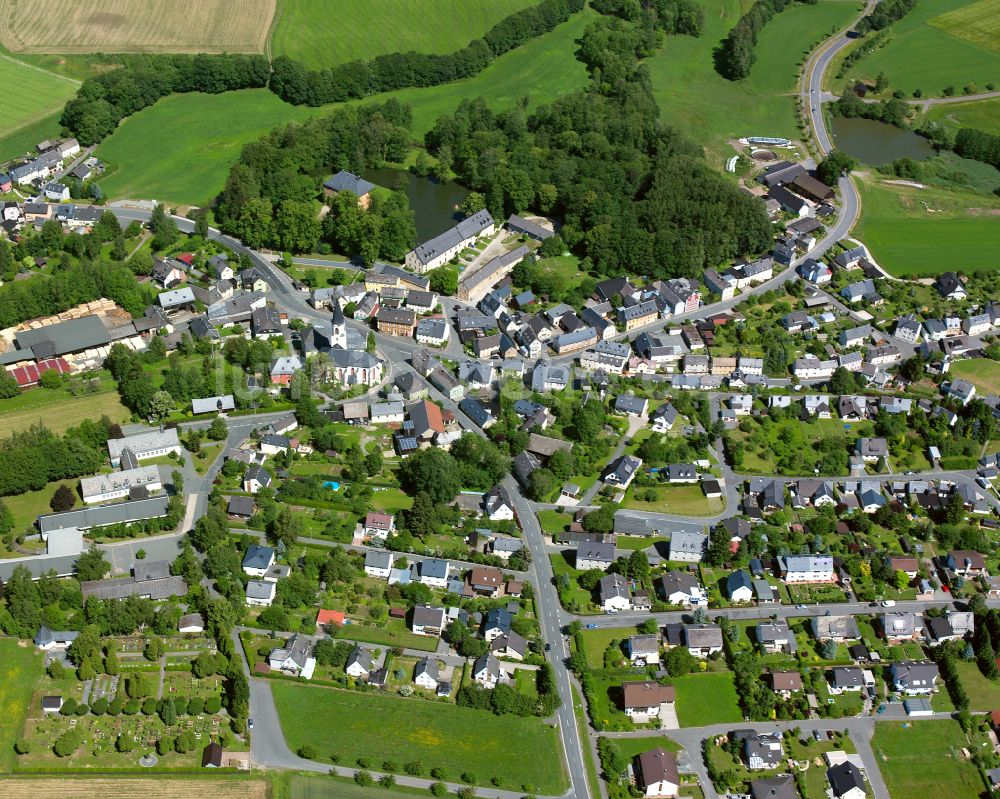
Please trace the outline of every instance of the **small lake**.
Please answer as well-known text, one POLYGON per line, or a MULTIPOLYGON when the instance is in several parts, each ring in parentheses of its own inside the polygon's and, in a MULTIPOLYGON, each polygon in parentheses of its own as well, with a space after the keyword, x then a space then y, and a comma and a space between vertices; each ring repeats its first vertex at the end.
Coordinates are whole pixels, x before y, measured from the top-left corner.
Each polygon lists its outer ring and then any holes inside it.
POLYGON ((434 237, 455 224, 459 219, 456 206, 460 205, 470 192, 455 182, 443 184, 429 178, 421 178, 407 171, 390 168, 363 170, 362 177, 385 188, 404 191, 408 197, 410 206, 414 212, 417 240, 421 242, 434 237))
POLYGON ((859 118, 833 117, 831 123, 831 130, 836 148, 866 164, 876 166, 889 163, 897 159, 906 157, 916 160, 920 160, 933 156, 935 152, 928 140, 909 130, 903 129, 874 120, 859 118))

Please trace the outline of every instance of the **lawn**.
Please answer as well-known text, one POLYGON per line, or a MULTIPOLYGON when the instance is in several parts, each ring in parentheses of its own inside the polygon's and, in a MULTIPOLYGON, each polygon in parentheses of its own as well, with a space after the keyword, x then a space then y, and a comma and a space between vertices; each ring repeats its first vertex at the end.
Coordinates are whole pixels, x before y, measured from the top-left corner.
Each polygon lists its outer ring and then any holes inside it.
POLYGON ((14 517, 14 531, 21 531, 33 525, 38 515, 51 513, 52 509, 49 504, 56 490, 61 483, 73 488, 77 506, 82 504, 75 489, 77 481, 73 480, 51 482, 40 490, 2 498, 3 503, 8 507, 14 517))
POLYGON ((42 421, 50 430, 59 433, 88 419, 94 419, 106 414, 113 422, 122 422, 130 419, 130 412, 120 403, 117 391, 109 389, 93 394, 84 394, 74 398, 66 390, 38 388, 24 391, 9 399, 0 400, 0 417, 4 434, 24 430, 42 421))
POLYGON ((853 234, 866 243, 879 264, 895 275, 933 276, 947 270, 950 264, 960 263, 964 272, 995 270, 999 264, 996 254, 1000 248, 1000 228, 996 217, 1000 210, 1000 200, 989 195, 933 188, 919 189, 874 183, 869 180, 858 180, 862 201, 862 214, 853 234))
POLYGON ((565 554, 561 552, 549 554, 550 561, 562 604, 567 609, 577 613, 583 613, 594 612, 594 606, 592 600, 591 593, 578 585, 576 578, 580 572, 573 568, 567 560, 565 554), (563 587, 561 580, 563 575, 567 576, 569 586, 563 587))
MULTIPOLYGON (((72 80, 22 62, 4 57, 0 59, 0 85, 4 85, 4 114, 0 119, 0 139, 5 139, 53 114, 75 93, 78 83, 72 80)), ((4 143, 0 143, 0 156, 10 147, 4 143)), ((10 154, 18 154, 28 148, 18 148, 10 154)), ((37 140, 28 145, 32 150, 37 140)))
POLYGON ((974 712, 979 711, 992 711, 1000 706, 1000 680, 994 681, 987 679, 981 672, 975 662, 966 662, 958 660, 956 666, 962 683, 970 699, 970 710, 974 712))
POLYGON ((977 769, 972 763, 961 759, 960 749, 969 745, 957 722, 952 720, 923 720, 916 722, 877 722, 872 746, 892 799, 910 799, 915 796, 938 795, 961 799, 973 799, 982 795, 983 785, 977 769))
POLYGON ((694 673, 670 680, 676 689, 676 700, 678 720, 681 727, 703 726, 741 721, 744 715, 740 709, 732 674, 727 672, 694 673))
POLYGON ((280 0, 277 21, 271 41, 273 55, 286 55, 301 62, 310 69, 321 69, 357 59, 367 60, 383 54, 413 52, 443 54, 463 48, 472 40, 480 37, 496 23, 513 12, 535 4, 535 0, 423 0, 417 14, 409 0, 341 0, 334 15, 327 0, 280 0))
POLYGON ((352 780, 328 776, 284 773, 271 774, 271 799, 372 799, 373 795, 387 799, 410 799, 414 796, 426 797, 427 793, 423 790, 396 785, 390 789, 379 787, 377 792, 370 787, 359 786, 352 780))
POLYGON ((960 93, 965 85, 973 82, 982 92, 986 83, 997 80, 1000 75, 1000 53, 983 45, 983 40, 991 35, 989 31, 995 27, 999 5, 996 0, 935 0, 935 2, 918 3, 914 9, 892 26, 891 41, 885 46, 862 59, 847 71, 845 79, 835 90, 859 78, 874 78, 882 71, 888 77, 891 89, 902 89, 908 96, 916 89, 921 89, 925 97, 941 96, 945 87, 951 85, 960 93), (976 24, 968 24, 973 17, 977 17, 976 24))
POLYGON ((979 392, 984 395, 995 394, 1000 394, 1000 362, 980 358, 982 359, 957 360, 952 363, 949 371, 953 377, 966 379, 974 384, 979 392))
POLYGON ((27 641, 22 647, 16 639, 0 639, 0 770, 10 773, 16 755, 13 750, 14 741, 20 737, 37 677, 40 673, 43 659, 40 653, 27 641))
POLYGON ((665 512, 686 516, 711 516, 722 512, 725 506, 723 499, 706 497, 700 485, 696 484, 686 485, 663 485, 652 487, 632 487, 622 507, 628 509, 665 512), (655 502, 636 498, 637 493, 642 496, 651 491, 656 493, 655 502))
POLYGON ((338 754, 342 765, 352 765, 361 756, 378 765, 388 758, 400 764, 418 759, 426 769, 437 767, 446 769, 452 779, 463 773, 474 774, 478 782, 486 783, 495 776, 501 776, 506 787, 558 795, 566 788, 567 782, 556 730, 537 719, 494 715, 484 711, 444 705, 440 703, 276 682, 272 689, 286 740, 293 751, 307 743, 314 746, 326 762, 331 752, 338 754))
POLYGON ((747 81, 732 82, 722 78, 713 68, 713 52, 747 7, 738 0, 700 0, 706 11, 702 37, 671 37, 661 51, 648 61, 654 93, 664 122, 680 128, 707 148, 711 161, 721 169, 723 159, 732 154, 727 139, 756 135, 797 138, 799 134, 794 111, 794 93, 798 63, 812 44, 825 37, 835 28, 843 27, 858 14, 859 4, 850 0, 821 0, 815 5, 794 5, 774 17, 761 32, 755 52, 757 60, 747 81))
POLYGON ((926 115, 926 119, 940 122, 956 130, 965 127, 969 127, 986 131, 1000 136, 1000 98, 933 106, 926 115))
POLYGON ((612 640, 617 639, 622 640, 637 633, 637 629, 633 626, 624 628, 609 628, 585 629, 580 632, 583 642, 583 651, 591 668, 600 669, 604 667, 603 656, 612 640))
MULTIPOLYGON (((329 113, 336 105, 314 108, 287 105, 266 89, 252 89, 213 95, 196 93, 172 95, 128 119, 98 148, 97 155, 118 169, 100 183, 108 198, 155 198, 178 204, 206 204, 222 190, 230 165, 235 162, 243 145, 282 125, 329 113)), ((587 80, 584 66, 574 58, 575 42, 597 12, 583 11, 550 32, 502 56, 475 77, 435 87, 406 89, 367 98, 364 102, 378 102, 394 97, 413 107, 413 138, 418 141, 442 114, 453 112, 462 99, 483 96, 492 108, 508 108, 527 95, 532 108, 583 86, 587 80)))
POLYGON ((409 630, 402 619, 390 619, 383 627, 376 627, 355 623, 347 624, 337 629, 334 637, 366 643, 379 644, 395 647, 397 646, 428 651, 435 651, 438 641, 437 637, 416 635, 409 630))

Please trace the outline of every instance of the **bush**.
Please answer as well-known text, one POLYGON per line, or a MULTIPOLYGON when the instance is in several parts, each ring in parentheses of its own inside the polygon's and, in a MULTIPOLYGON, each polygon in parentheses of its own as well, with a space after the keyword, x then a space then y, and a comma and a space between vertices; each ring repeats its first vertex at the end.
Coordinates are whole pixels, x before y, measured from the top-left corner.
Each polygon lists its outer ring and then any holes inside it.
POLYGON ((66 757, 73 754, 82 742, 82 735, 78 730, 74 729, 68 731, 56 739, 53 748, 55 754, 59 757, 66 757))
POLYGON ((115 745, 118 752, 125 753, 132 752, 136 746, 131 736, 124 733, 118 736, 115 745))
POLYGON ((436 797, 442 797, 446 795, 448 791, 447 785, 444 783, 439 781, 431 784, 430 789, 431 793, 436 797))
POLYGON ((196 716, 202 714, 205 709, 205 700, 200 697, 193 697, 187 704, 186 711, 188 715, 196 716))
POLYGON ((158 703, 156 699, 152 697, 148 697, 142 702, 141 709, 143 715, 150 716, 157 712, 157 707, 158 703))
POLYGON ((361 769, 355 773, 354 779, 357 784, 364 787, 371 786, 374 782, 371 773, 365 769, 361 769))
POLYGON ((28 741, 22 738, 17 740, 14 745, 15 752, 20 755, 27 754, 30 752, 30 745, 28 741))
POLYGON ((313 760, 317 759, 318 753, 315 747, 309 744, 305 744, 299 748, 298 753, 299 756, 306 759, 313 760))
POLYGON ((94 702, 91 706, 91 712, 97 716, 103 715, 108 711, 109 705, 108 700, 104 696, 94 701, 94 702))
POLYGON ((221 701, 220 697, 211 697, 205 701, 204 708, 204 712, 211 714, 214 714, 219 712, 221 708, 221 701))

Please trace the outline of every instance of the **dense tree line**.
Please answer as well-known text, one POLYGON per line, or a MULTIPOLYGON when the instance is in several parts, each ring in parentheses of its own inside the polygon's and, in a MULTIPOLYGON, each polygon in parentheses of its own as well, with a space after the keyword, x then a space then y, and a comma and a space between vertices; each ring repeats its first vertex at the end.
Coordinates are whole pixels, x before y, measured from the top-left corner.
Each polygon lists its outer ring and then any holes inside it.
POLYGON ((60 120, 62 126, 84 145, 94 144, 111 134, 122 119, 155 103, 159 99, 174 92, 195 92, 218 93, 239 89, 267 86, 271 71, 267 58, 261 55, 226 54, 216 55, 193 55, 128 55, 119 57, 121 66, 88 79, 81 85, 75 97, 66 104, 60 120))
POLYGON ((594 80, 590 90, 567 96, 527 117, 521 107, 498 113, 490 110, 483 99, 463 101, 454 114, 441 117, 424 139, 428 149, 457 173, 462 183, 481 193, 495 218, 528 209, 563 217, 561 235, 567 246, 588 258, 605 275, 644 274, 660 278, 699 274, 704 268, 737 255, 762 251, 771 241, 769 226, 761 205, 732 186, 705 164, 701 149, 673 129, 660 125, 646 70, 637 60, 653 44, 639 28, 616 18, 600 18, 587 29, 578 51, 594 80))
POLYGON ((584 0, 544 0, 539 5, 516 12, 497 23, 483 38, 474 40, 462 49, 446 54, 397 53, 380 56, 370 61, 354 61, 324 70, 312 71, 285 56, 274 59, 270 86, 272 91, 288 103, 315 106, 365 97, 374 94, 403 88, 432 86, 476 75, 497 57, 552 29, 585 6, 584 0))
POLYGON ((312 250, 322 238, 340 251, 372 261, 376 256, 399 261, 415 243, 413 217, 404 194, 397 192, 373 197, 369 211, 363 212, 348 194, 330 199, 331 212, 321 221, 314 204, 324 177, 341 170, 357 172, 365 167, 406 158, 411 117, 410 107, 392 99, 386 103, 343 109, 327 117, 278 129, 245 146, 231 170, 217 204, 216 217, 221 227, 255 249, 267 246, 295 252, 312 250))
POLYGON ((896 98, 890 98, 878 103, 866 103, 854 93, 847 92, 829 106, 835 116, 864 118, 879 121, 902 128, 906 128, 906 119, 908 112, 907 104, 896 98))
POLYGON ((1000 170, 1000 136, 972 128, 963 128, 956 134, 954 149, 956 153, 962 157, 981 161, 1000 170))
POLYGON ((857 25, 857 29, 863 33, 874 30, 883 30, 909 13, 916 5, 916 0, 881 0, 869 15, 865 16, 857 25))
POLYGON ((681 34, 700 36, 704 26, 704 8, 692 0, 592 0, 591 5, 594 9, 603 14, 617 16, 630 21, 645 20, 648 25, 663 31, 668 35, 681 34))
POLYGON ((104 448, 112 426, 110 421, 105 415, 97 422, 89 420, 59 436, 40 424, 16 433, 0 441, 0 496, 14 495, 43 488, 50 482, 78 477, 96 472, 105 459, 104 448))
POLYGON ((85 261, 65 268, 56 268, 47 279, 37 278, 4 286, 0 305, 0 327, 10 327, 28 319, 56 314, 81 303, 90 302, 102 297, 109 298, 134 315, 140 316, 153 297, 149 287, 138 284, 132 271, 123 264, 85 261))
POLYGON ((740 18, 720 45, 715 54, 715 69, 724 77, 730 80, 739 80, 747 78, 756 59, 754 51, 759 33, 774 16, 783 11, 791 5, 792 0, 757 0, 751 8, 740 18))

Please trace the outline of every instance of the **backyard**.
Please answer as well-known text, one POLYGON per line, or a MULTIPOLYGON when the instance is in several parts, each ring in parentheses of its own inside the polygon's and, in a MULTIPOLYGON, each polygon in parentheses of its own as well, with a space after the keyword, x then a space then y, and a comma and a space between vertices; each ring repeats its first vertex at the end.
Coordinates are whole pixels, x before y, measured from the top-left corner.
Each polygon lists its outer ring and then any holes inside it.
POLYGON ((498 775, 505 787, 556 795, 565 789, 567 782, 555 729, 534 718, 499 716, 473 709, 450 707, 434 702, 278 682, 271 686, 286 740, 293 751, 306 744, 314 746, 324 761, 329 761, 329 753, 337 753, 342 765, 352 765, 360 758, 366 758, 377 766, 387 759, 400 763, 420 761, 425 769, 444 768, 453 780, 463 773, 474 775, 477 782, 485 783, 498 775))
POLYGON ((29 642, 19 642, 15 639, 5 638, 0 640, 0 770, 10 773, 16 757, 13 746, 22 729, 37 678, 41 671, 43 657, 29 642))
POLYGON ((1000 394, 1000 362, 984 359, 955 360, 950 367, 950 374, 955 378, 961 378, 972 382, 980 393, 985 395, 1000 394))

